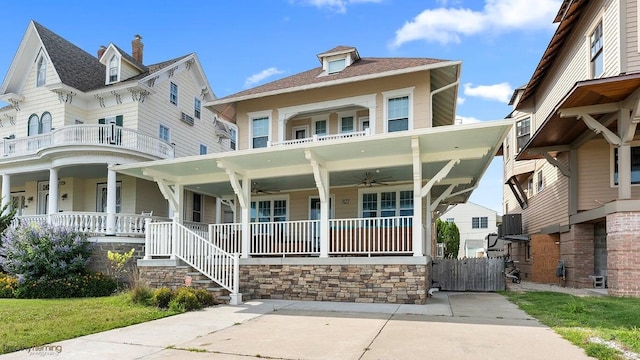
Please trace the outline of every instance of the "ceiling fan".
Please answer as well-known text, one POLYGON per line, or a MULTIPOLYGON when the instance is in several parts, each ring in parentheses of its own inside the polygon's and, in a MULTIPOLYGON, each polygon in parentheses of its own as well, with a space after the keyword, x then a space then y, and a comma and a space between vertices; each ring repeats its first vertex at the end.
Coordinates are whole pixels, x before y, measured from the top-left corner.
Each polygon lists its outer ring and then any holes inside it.
POLYGON ((262 195, 276 193, 280 191, 278 189, 268 188, 263 188, 256 182, 252 182, 251 187, 251 191, 252 195, 262 195))
POLYGON ((385 181, 391 180, 391 176, 380 177, 376 177, 376 174, 375 174, 371 172, 365 172, 365 173, 364 177, 353 176, 360 181, 356 184, 362 186, 371 187, 375 185, 388 185, 385 181))

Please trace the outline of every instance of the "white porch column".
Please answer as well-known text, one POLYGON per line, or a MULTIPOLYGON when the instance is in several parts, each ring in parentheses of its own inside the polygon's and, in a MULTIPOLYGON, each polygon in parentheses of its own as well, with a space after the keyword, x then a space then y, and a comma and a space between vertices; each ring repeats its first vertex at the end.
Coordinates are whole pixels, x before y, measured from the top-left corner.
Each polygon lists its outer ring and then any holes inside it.
POLYGON ((251 180, 245 175, 242 179, 242 184, 241 189, 242 193, 241 196, 247 201, 240 201, 241 207, 241 232, 242 236, 241 243, 241 258, 249 258, 250 236, 250 217, 251 195, 251 180))
POLYGON ((320 173, 323 185, 322 189, 324 194, 320 196, 321 201, 320 205, 320 258, 328 258, 330 231, 329 221, 330 215, 330 193, 329 172, 324 167, 320 173))
MULTIPOLYGON (((3 208, 9 204, 10 204, 11 200, 11 192, 10 190, 11 186, 10 179, 10 175, 8 174, 2 174, 2 195, 1 204, 3 208)), ((7 211, 8 213, 9 209, 7 206, 7 211)))
POLYGON ((116 233, 115 226, 116 228, 116 211, 117 201, 116 197, 117 193, 116 178, 116 172, 112 168, 113 164, 108 164, 107 183, 107 196, 106 213, 107 211, 106 220, 106 236, 114 236, 116 233))
POLYGON ((412 222, 412 238, 413 256, 424 256, 423 237, 423 225, 424 227, 422 212, 422 163, 420 157, 419 139, 413 137, 412 141, 413 171, 413 190, 414 212, 412 222))
POLYGON ((432 251, 432 241, 433 223, 432 225, 433 219, 433 212, 431 206, 431 196, 430 191, 425 197, 426 203, 425 226, 425 233, 426 235, 424 241, 424 252, 427 256, 431 257, 433 256, 432 251))
POLYGON ((369 119, 370 133, 373 134, 379 133, 378 132, 376 128, 376 111, 377 107, 375 106, 371 106, 367 109, 369 109, 369 119))
POLYGON ((175 209, 174 214, 174 218, 178 218, 176 220, 178 224, 183 224, 185 216, 185 214, 183 214, 184 204, 184 186, 181 184, 175 184, 174 187, 175 197, 177 201, 177 209, 175 209))
POLYGON ((222 213, 221 215, 222 209, 222 203, 221 198, 217 197, 216 198, 216 213, 215 220, 216 224, 221 224, 222 222, 222 213))
POLYGON ((49 176, 49 190, 48 213, 48 220, 51 224, 51 215, 58 213, 58 200, 59 202, 58 195, 58 168, 51 168, 49 176))

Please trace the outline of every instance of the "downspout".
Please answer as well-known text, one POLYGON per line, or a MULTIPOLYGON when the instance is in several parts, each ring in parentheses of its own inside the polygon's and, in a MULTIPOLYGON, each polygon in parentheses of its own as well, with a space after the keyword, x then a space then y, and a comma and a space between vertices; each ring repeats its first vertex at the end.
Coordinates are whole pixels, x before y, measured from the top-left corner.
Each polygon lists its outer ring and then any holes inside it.
MULTIPOLYGON (((429 127, 433 127, 433 99, 434 95, 439 93, 452 87, 460 85, 459 84, 459 78, 454 82, 449 84, 435 90, 434 90, 430 93, 429 112, 430 117, 429 118, 429 127)), ((455 119, 454 117, 454 121, 455 123, 455 119)))

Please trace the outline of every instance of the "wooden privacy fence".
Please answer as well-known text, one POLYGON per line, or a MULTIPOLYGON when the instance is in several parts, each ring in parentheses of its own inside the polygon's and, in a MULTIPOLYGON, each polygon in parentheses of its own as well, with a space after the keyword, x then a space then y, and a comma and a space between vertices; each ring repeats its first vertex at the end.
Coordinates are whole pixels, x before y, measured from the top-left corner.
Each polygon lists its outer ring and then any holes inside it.
POLYGON ((471 258, 467 259, 434 259, 432 263, 431 280, 433 287, 441 287, 441 290, 458 291, 498 291, 505 290, 504 263, 503 258, 471 258))

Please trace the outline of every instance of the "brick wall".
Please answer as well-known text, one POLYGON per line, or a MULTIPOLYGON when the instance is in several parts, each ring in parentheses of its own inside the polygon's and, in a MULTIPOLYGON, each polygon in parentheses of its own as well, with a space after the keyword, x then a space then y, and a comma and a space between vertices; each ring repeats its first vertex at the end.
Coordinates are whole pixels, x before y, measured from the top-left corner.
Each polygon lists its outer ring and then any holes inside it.
POLYGON ((609 294, 617 296, 631 296, 640 297, 640 254, 640 212, 620 212, 607 215, 606 221, 607 227, 607 254, 608 280, 609 294))
POLYGON ((356 264, 324 265, 285 265, 240 265, 240 291, 243 295, 244 300, 260 298, 295 300, 335 301, 354 302, 381 303, 425 304, 428 274, 426 265, 404 264, 356 264))
POLYGON ((568 287, 582 288, 593 287, 593 282, 590 277, 594 271, 594 224, 582 223, 584 224, 576 224, 572 225, 570 231, 560 235, 560 259, 564 260, 566 271, 566 280, 565 285, 568 287))

